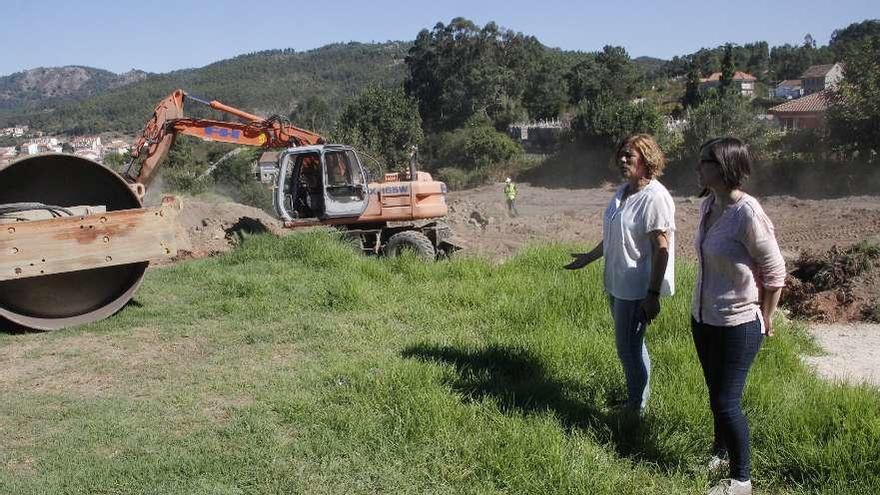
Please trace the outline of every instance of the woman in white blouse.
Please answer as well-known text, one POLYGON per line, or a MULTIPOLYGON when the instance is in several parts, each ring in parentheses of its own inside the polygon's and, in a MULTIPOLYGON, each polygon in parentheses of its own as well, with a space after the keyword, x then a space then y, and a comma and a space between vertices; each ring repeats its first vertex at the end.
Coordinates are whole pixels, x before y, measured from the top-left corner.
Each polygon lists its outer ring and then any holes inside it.
POLYGON ((604 256, 604 282, 614 322, 617 352, 623 368, 627 386, 626 410, 642 416, 648 400, 651 363, 644 340, 647 328, 660 312, 660 296, 671 296, 674 291, 674 203, 668 191, 656 178, 661 175, 666 163, 664 155, 651 135, 637 134, 623 140, 616 152, 617 163, 624 180, 607 207, 603 222, 603 240, 589 253, 574 254, 575 259, 564 268, 579 269, 604 256))
POLYGON ((775 238, 773 225, 756 199, 742 191, 741 186, 751 172, 751 161, 748 149, 742 141, 729 137, 709 141, 702 146, 697 168, 699 184, 709 192, 701 207, 701 216, 695 239, 699 265, 692 307, 692 328, 693 338, 709 392, 710 404, 714 419, 714 455, 709 464, 711 469, 720 469, 729 464, 729 477, 711 490, 710 494, 748 495, 752 493, 750 475, 749 427, 741 408, 741 400, 748 372, 761 346, 764 334, 772 335, 772 316, 777 306, 786 275, 785 266, 775 238))

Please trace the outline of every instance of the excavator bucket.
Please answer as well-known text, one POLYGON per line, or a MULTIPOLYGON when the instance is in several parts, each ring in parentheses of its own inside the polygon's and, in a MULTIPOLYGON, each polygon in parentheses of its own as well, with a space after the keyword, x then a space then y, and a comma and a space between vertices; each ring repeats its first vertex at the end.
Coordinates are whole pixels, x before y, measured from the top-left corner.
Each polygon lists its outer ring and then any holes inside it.
POLYGON ((150 259, 176 255, 174 220, 180 204, 168 199, 159 208, 143 208, 140 197, 118 174, 98 163, 72 155, 50 154, 25 158, 0 168, 0 328, 4 319, 30 329, 51 330, 97 321, 118 311, 130 300, 142 281, 150 259))

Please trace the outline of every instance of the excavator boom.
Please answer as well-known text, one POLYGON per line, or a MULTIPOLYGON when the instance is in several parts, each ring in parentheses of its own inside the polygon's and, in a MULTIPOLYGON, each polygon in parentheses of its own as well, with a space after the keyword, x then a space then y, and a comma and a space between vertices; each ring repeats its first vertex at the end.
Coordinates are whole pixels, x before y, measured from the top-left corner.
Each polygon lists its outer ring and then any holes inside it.
POLYGON ((198 137, 204 140, 254 146, 272 148, 313 145, 326 142, 319 134, 294 126, 282 117, 263 118, 240 110, 215 100, 209 101, 188 95, 184 90, 176 90, 158 104, 135 144, 131 156, 132 160, 129 164, 125 173, 128 179, 147 188, 154 177, 159 164, 169 151, 177 134, 183 134, 198 137), (191 100, 242 119, 247 122, 230 122, 217 120, 184 118, 183 111, 184 100, 191 100), (134 176, 132 169, 134 165, 141 158, 140 170, 134 176))

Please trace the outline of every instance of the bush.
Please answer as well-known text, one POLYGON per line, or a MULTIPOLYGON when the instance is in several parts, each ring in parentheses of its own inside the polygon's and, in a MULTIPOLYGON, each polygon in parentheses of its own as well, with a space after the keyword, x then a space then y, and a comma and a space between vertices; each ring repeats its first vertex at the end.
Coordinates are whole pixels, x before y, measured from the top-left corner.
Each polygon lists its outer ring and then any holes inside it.
POLYGON ((460 190, 479 186, 487 182, 489 178, 486 169, 465 170, 453 167, 445 167, 437 171, 437 179, 445 183, 450 190, 460 190))
POLYGON ((434 162, 442 166, 451 166, 468 170, 488 167, 494 164, 511 160, 523 153, 521 146, 515 142, 509 137, 497 131, 489 125, 476 125, 458 129, 454 132, 440 134, 435 138, 433 147, 434 153, 434 162))

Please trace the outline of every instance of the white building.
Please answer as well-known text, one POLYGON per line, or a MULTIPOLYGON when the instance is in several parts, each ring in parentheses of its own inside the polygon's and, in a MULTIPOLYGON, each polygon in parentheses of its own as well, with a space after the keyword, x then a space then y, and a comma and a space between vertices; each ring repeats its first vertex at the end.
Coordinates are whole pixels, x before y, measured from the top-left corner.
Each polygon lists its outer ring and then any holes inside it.
MULTIPOLYGON (((743 97, 753 98, 755 93, 757 78, 745 72, 737 71, 733 74, 732 84, 739 92, 743 97)), ((722 72, 715 72, 708 77, 700 80, 699 91, 705 91, 711 88, 716 88, 720 86, 722 72)))

